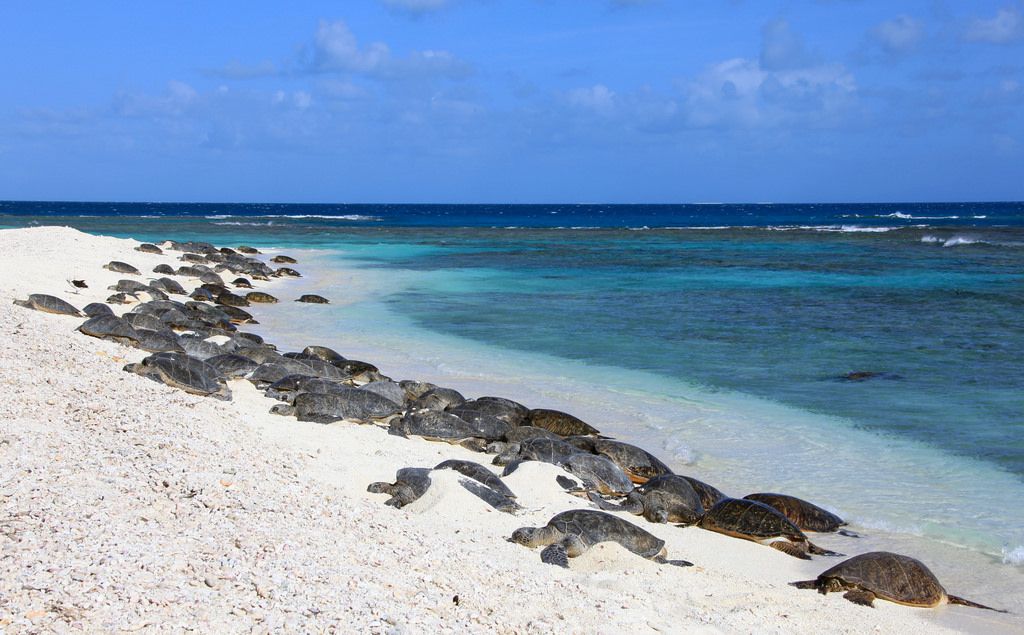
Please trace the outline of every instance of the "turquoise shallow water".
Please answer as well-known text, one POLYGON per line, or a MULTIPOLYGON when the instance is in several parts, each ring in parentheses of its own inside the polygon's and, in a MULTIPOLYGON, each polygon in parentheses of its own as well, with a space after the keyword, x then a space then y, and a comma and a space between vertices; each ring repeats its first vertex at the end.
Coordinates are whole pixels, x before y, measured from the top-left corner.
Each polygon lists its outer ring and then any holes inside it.
POLYGON ((275 325, 296 343, 336 340, 339 348, 425 377, 436 376, 572 409, 622 437, 638 441, 734 494, 779 488, 820 501, 850 517, 880 549, 900 546, 948 564, 973 554, 975 588, 1009 598, 1023 589, 1024 511, 1015 501, 1024 500, 1024 211, 1017 207, 831 209, 827 218, 807 219, 808 210, 742 212, 696 218, 663 218, 660 228, 635 209, 627 227, 602 226, 595 211, 562 227, 524 226, 538 210, 470 227, 446 220, 382 220, 367 210, 348 220, 245 215, 0 217, 0 226, 56 221, 89 231, 145 239, 204 239, 219 243, 321 249, 316 261, 323 295, 355 302, 295 314, 286 306, 275 325), (876 374, 860 382, 842 378, 860 370, 876 374))

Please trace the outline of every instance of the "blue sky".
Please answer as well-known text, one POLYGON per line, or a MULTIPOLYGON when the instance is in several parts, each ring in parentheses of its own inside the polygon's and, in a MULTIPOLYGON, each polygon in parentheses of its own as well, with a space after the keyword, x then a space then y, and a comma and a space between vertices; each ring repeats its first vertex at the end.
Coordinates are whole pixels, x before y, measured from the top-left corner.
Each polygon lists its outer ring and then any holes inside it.
POLYGON ((764 0, 376 0, 290 3, 250 2, 59 2, 7 0, 0 4, 0 79, 0 199, 327 202, 736 202, 1024 200, 1024 0, 967 2, 822 0, 801 2, 764 0))

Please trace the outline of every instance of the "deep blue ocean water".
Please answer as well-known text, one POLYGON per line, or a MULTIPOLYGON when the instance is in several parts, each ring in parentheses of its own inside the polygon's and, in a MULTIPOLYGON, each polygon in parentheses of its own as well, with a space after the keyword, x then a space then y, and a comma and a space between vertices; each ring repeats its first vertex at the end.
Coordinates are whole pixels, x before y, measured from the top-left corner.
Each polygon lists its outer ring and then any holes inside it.
MULTIPOLYGON (((967 483, 980 472, 952 467, 958 459, 989 467, 991 478, 1024 486, 1024 203, 737 205, 326 205, 0 202, 0 228, 59 223, 91 232, 146 240, 197 239, 216 243, 321 249, 381 282, 379 307, 408 325, 476 346, 550 356, 583 375, 592 367, 619 369, 666 381, 659 389, 669 394, 678 381, 707 394, 747 395, 761 404, 778 404, 821 426, 810 433, 825 447, 837 437, 825 422, 836 421, 878 440, 877 450, 905 441, 949 457, 950 482, 967 483), (849 373, 868 373, 864 379, 849 379, 849 373)), ((1021 519, 1018 504, 1010 513, 997 502, 976 510, 966 493, 931 520, 948 534, 949 519, 969 508, 977 533, 988 533, 988 553, 1001 553, 1014 563, 1024 562, 1024 527, 1004 527, 1021 519)), ((925 488, 942 459, 916 467, 925 488)), ((841 470, 872 479, 869 465, 843 465, 841 470)), ((743 414, 744 425, 758 426, 756 412, 743 414)), ((327 291, 336 297, 346 292, 340 285, 327 291)), ((806 482, 825 475, 799 474, 806 482)))

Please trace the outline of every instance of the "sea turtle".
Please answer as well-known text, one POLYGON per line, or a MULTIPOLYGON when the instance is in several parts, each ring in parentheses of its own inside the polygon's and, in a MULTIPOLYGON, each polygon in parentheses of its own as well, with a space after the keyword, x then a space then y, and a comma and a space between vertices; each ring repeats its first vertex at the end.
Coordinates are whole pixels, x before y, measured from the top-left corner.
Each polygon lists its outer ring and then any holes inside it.
POLYGON ((656 523, 673 523, 687 525, 695 524, 704 515, 705 510, 698 495, 688 480, 676 474, 664 474, 653 478, 638 486, 626 496, 625 502, 620 505, 609 503, 597 496, 590 497, 600 508, 610 511, 626 511, 638 515, 643 515, 648 521, 656 523))
POLYGON ((316 294, 303 294, 295 302, 311 303, 324 304, 330 304, 328 299, 316 294))
POLYGON ((220 253, 226 256, 231 256, 238 255, 237 251, 229 247, 220 247, 218 250, 220 253))
POLYGON ((136 329, 141 328, 156 331, 165 331, 169 329, 166 323, 154 315, 149 313, 132 311, 124 314, 121 318, 136 329))
POLYGON ((394 402, 400 406, 404 406, 405 402, 405 394, 398 383, 388 380, 377 380, 361 385, 358 389, 376 393, 394 402))
POLYGON ((101 315, 87 320, 76 329, 82 333, 94 337, 115 341, 124 345, 137 346, 140 340, 140 334, 125 320, 113 315, 101 315))
POLYGON ((126 364, 124 371, 135 373, 189 393, 213 397, 224 400, 230 400, 231 392, 224 382, 224 377, 212 366, 201 360, 179 353, 157 353, 144 358, 140 363, 126 364))
POLYGON ((454 459, 450 459, 442 462, 434 467, 435 470, 446 469, 452 469, 472 479, 477 481, 508 498, 515 500, 516 496, 501 479, 490 470, 481 464, 470 461, 454 459))
POLYGON ((30 294, 26 300, 14 300, 14 304, 43 312, 80 317, 84 315, 84 313, 67 302, 54 296, 43 294, 30 294))
MULTIPOLYGON (((464 403, 458 406, 460 412, 472 411, 496 417, 505 421, 512 426, 519 426, 526 425, 526 420, 529 414, 529 409, 514 401, 502 398, 485 396, 464 403)), ((454 407, 449 410, 455 411, 454 407)))
POLYGON ((220 308, 223 313, 228 316, 230 322, 234 324, 258 324, 258 323, 251 314, 237 307, 229 305, 221 305, 220 308))
POLYGON ((108 290, 129 294, 135 294, 149 291, 149 286, 138 281, 125 279, 121 279, 114 285, 108 286, 108 290))
POLYGON ((422 395, 410 405, 410 410, 432 410, 441 411, 449 408, 458 406, 465 402, 465 399, 461 393, 453 389, 441 387, 435 387, 422 395))
POLYGON ((803 589, 817 589, 822 595, 831 592, 846 591, 843 597, 856 604, 872 606, 875 599, 882 599, 901 604, 918 607, 934 607, 944 603, 955 604, 1005 613, 1005 611, 986 606, 957 596, 949 595, 931 571, 922 563, 914 558, 889 552, 870 552, 852 557, 825 571, 813 580, 793 582, 792 586, 803 589))
POLYGON ((113 272, 135 275, 140 275, 141 273, 137 268, 127 263, 119 261, 111 261, 102 267, 113 272))
POLYGON ((258 303, 277 303, 279 299, 265 292, 254 291, 246 294, 245 297, 249 302, 258 303))
POLYGON ((215 296, 208 290, 200 287, 193 290, 188 296, 197 301, 212 302, 215 300, 215 296))
POLYGON ((190 253, 183 253, 179 258, 179 260, 185 262, 202 264, 206 264, 210 261, 204 256, 200 254, 190 253))
POLYGON ((230 378, 242 378, 246 376, 260 364, 248 358, 232 353, 224 353, 207 358, 205 361, 216 369, 224 376, 230 378))
POLYGON ((164 263, 162 263, 153 268, 153 273, 164 275, 177 275, 176 270, 169 265, 164 263))
POLYGON ((431 440, 467 445, 475 449, 491 441, 502 438, 508 426, 502 422, 495 420, 481 424, 481 422, 470 422, 450 413, 433 410, 410 410, 402 418, 392 421, 389 432, 399 436, 418 436, 431 440))
POLYGON ((242 288, 251 289, 252 287, 251 281, 243 277, 239 277, 232 281, 232 285, 238 288, 242 288))
POLYGON ((160 255, 163 254, 163 250, 156 245, 148 243, 143 243, 134 248, 135 250, 140 252, 160 255))
POLYGON ((285 267, 277 268, 272 275, 276 277, 280 277, 284 276, 291 277, 301 277, 301 274, 297 271, 291 268, 285 267))
POLYGON ((238 252, 245 254, 260 254, 259 250, 250 246, 243 245, 236 248, 238 252))
POLYGON ((106 304, 95 302, 85 305, 82 311, 89 317, 96 317, 100 315, 113 315, 112 310, 106 304))
POLYGON ((135 300, 135 298, 129 298, 128 294, 122 293, 114 293, 106 298, 105 302, 109 304, 127 304, 135 300))
POLYGON ((563 436, 598 434, 598 430, 571 414, 555 410, 545 409, 531 409, 525 423, 532 426, 544 428, 563 436))
POLYGON ((139 338, 136 348, 152 353, 169 352, 184 353, 185 349, 181 345, 173 332, 167 331, 157 331, 146 329, 136 328, 139 338))
POLYGON ((857 535, 839 529, 847 524, 843 519, 832 513, 800 498, 782 494, 770 493, 756 493, 745 496, 744 498, 757 501, 773 507, 804 531, 825 532, 839 532, 845 535, 857 535))
POLYGON ((271 262, 281 264, 296 264, 297 260, 289 256, 281 254, 282 255, 277 255, 270 259, 271 262))
POLYGON ((295 396, 292 407, 281 404, 271 409, 274 414, 294 414, 298 420, 322 423, 331 423, 341 420, 346 420, 364 423, 388 418, 399 413, 402 408, 389 400, 373 393, 352 388, 330 393, 302 393, 295 396))
POLYGON ((811 559, 809 554, 835 556, 843 555, 818 547, 809 541, 806 536, 794 523, 773 508, 760 502, 746 499, 726 499, 708 509, 697 525, 703 528, 727 535, 768 545, 791 556, 803 559, 811 559))
POLYGON ((215 302, 222 305, 238 307, 243 307, 251 305, 249 301, 246 297, 229 292, 225 292, 220 294, 215 298, 215 302))
POLYGON ((345 358, 334 350, 330 348, 322 346, 312 345, 304 348, 302 352, 303 354, 320 359, 323 361, 333 364, 346 361, 345 358))
POLYGON ((618 465, 630 478, 635 483, 643 483, 650 479, 660 475, 672 473, 671 469, 660 460, 645 450, 636 446, 618 441, 588 436, 575 436, 565 439, 570 443, 588 452, 605 456, 618 465))
POLYGON ((551 518, 544 527, 521 527, 513 532, 509 541, 531 547, 545 546, 541 553, 542 562, 568 567, 568 558, 579 556, 591 547, 599 543, 612 541, 640 556, 657 562, 690 567, 692 563, 680 560, 666 560, 665 541, 629 522, 606 512, 584 509, 577 509, 560 513, 551 518))
POLYGON ((570 456, 579 453, 579 449, 559 438, 550 438, 540 436, 525 439, 517 444, 510 444, 505 452, 495 457, 492 464, 506 466, 503 476, 514 472, 522 461, 537 461, 555 464, 561 466, 570 456))
POLYGON ((155 286, 159 283, 158 287, 168 293, 178 295, 187 295, 186 291, 182 285, 173 279, 165 277, 162 277, 155 280, 151 284, 151 286, 155 286))
POLYGON ((396 474, 396 479, 394 483, 379 482, 371 483, 366 490, 371 493, 384 493, 392 496, 384 503, 390 506, 400 508, 420 498, 429 488, 431 484, 429 468, 401 468, 396 474))
POLYGON ((288 403, 292 403, 298 394, 307 392, 320 394, 343 393, 352 388, 334 380, 326 379, 307 374, 290 374, 269 385, 264 392, 264 396, 288 403))
POLYGON ((700 498, 701 503, 705 510, 711 509, 715 505, 724 500, 731 498, 720 491, 716 488, 704 482, 689 476, 681 475, 681 478, 685 479, 693 488, 700 498))
POLYGON ((562 479, 558 482, 571 491, 588 492, 596 492, 601 495, 617 497, 626 496, 634 489, 633 483, 620 467, 606 457, 582 452, 577 452, 564 459, 560 464, 563 469, 583 481, 583 485, 580 489, 568 479, 562 479))

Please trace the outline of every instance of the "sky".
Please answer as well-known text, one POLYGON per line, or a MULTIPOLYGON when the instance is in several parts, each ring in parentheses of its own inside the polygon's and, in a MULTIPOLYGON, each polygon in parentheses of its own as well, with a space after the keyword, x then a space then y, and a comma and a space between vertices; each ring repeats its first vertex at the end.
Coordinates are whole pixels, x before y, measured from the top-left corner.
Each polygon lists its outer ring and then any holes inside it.
POLYGON ((64 2, 4 0, 0 5, 0 200, 37 200, 361 203, 385 202, 604 203, 954 201, 1024 200, 1024 0, 974 1, 762 0, 354 0, 326 2, 64 2))

